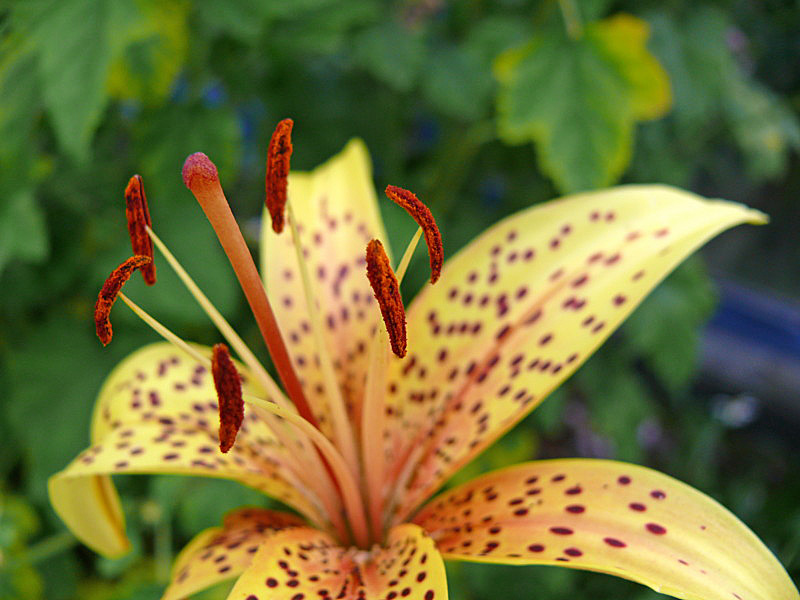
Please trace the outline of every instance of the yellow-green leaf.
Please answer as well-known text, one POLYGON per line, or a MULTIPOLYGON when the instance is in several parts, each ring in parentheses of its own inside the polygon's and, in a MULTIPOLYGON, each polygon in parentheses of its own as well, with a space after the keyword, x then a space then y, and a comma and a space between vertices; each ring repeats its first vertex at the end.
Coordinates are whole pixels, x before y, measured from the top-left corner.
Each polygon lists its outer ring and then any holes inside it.
POLYGON ((577 39, 570 38, 560 29, 547 29, 534 36, 528 43, 502 53, 496 60, 495 73, 500 83, 498 98, 498 126, 501 137, 509 143, 534 142, 541 170, 552 178, 562 192, 572 192, 609 185, 620 176, 630 161, 633 143, 633 127, 637 120, 659 116, 668 108, 670 101, 668 81, 665 72, 646 48, 647 25, 634 17, 621 15, 587 25, 583 35, 577 39))
POLYGON ((628 14, 622 13, 594 24, 586 33, 616 67, 629 86, 632 110, 637 120, 657 119, 667 113, 671 106, 672 98, 669 78, 666 71, 646 46, 650 33, 648 24, 643 20, 628 14))
POLYGON ((107 86, 110 96, 121 99, 133 99, 147 102, 160 101, 170 92, 175 79, 182 68, 188 47, 188 4, 184 2, 156 2, 152 1, 138 3, 139 11, 135 20, 129 25, 124 46, 112 63, 107 86))

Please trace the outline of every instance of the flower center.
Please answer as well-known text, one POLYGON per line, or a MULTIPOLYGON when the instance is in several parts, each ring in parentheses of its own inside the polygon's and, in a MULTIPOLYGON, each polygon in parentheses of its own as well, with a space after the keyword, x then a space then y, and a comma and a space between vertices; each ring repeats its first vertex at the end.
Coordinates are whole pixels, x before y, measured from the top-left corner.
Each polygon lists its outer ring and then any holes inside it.
POLYGON ((429 210, 412 192, 390 185, 385 194, 408 211, 420 226, 394 272, 380 240, 372 240, 367 247, 367 276, 378 301, 386 327, 377 327, 371 343, 359 424, 351 422, 337 376, 302 250, 292 204, 287 193, 292 121, 287 119, 280 122, 271 140, 267 158, 266 203, 274 231, 280 233, 288 221, 301 279, 319 366, 327 390, 325 418, 332 424, 330 439, 323 433, 293 365, 260 276, 222 190, 215 165, 204 153, 189 155, 183 167, 183 180, 200 204, 215 231, 241 285, 283 385, 288 401, 268 373, 153 231, 141 176, 132 177, 126 189, 126 211, 134 256, 116 269, 99 295, 96 316, 98 334, 105 345, 112 338, 108 315, 117 296, 161 335, 213 371, 220 408, 220 448, 224 452, 231 448, 242 422, 243 402, 259 414, 286 448, 300 447, 302 452, 291 452, 290 463, 301 492, 319 506, 330 522, 316 524, 336 534, 341 543, 365 549, 383 541, 387 527, 386 508, 398 488, 397 481, 385 469, 385 388, 390 346, 399 357, 405 356, 405 314, 399 287, 418 242, 424 233, 430 258, 432 283, 438 278, 442 263, 441 237, 429 210), (242 392, 237 371, 224 343, 215 345, 212 359, 176 336, 119 291, 135 269, 141 269, 148 284, 154 283, 153 244, 158 248, 229 344, 266 390, 267 399, 242 392))

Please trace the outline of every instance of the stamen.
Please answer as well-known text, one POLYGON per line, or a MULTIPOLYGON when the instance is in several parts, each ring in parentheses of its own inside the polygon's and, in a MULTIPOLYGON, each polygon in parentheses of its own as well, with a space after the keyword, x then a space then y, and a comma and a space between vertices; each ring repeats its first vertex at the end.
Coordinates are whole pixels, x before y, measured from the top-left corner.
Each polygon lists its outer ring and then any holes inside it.
POLYGON ((219 431, 219 444, 221 452, 227 453, 233 445, 237 434, 244 417, 244 402, 242 398, 242 392, 241 379, 231 358, 226 344, 219 343, 214 345, 212 357, 212 373, 215 387, 218 397, 219 416, 220 420, 219 431))
POLYGON ((236 353, 263 385, 268 395, 284 408, 293 407, 284 396, 283 393, 249 348, 232 327, 200 289, 159 237, 148 227, 146 231, 185 286, 236 353))
MULTIPOLYGON (((386 480, 386 464, 383 447, 386 442, 384 436, 388 433, 390 447, 394 447, 394 440, 397 434, 394 430, 385 430, 385 412, 384 389, 381 384, 385 381, 386 356, 383 350, 385 346, 385 332, 379 327, 370 345, 370 360, 364 397, 362 417, 362 451, 371 524, 374 536, 380 538, 384 525, 383 518, 384 514, 391 514, 391 505, 389 511, 384 510, 385 491, 384 484, 391 485, 395 478, 391 473, 386 480)), ((403 279, 413 254, 424 231, 420 226, 410 241, 395 271, 399 287, 403 279)))
POLYGON ((122 288, 134 271, 151 262, 150 257, 137 255, 128 259, 117 267, 110 275, 99 292, 95 307, 95 318, 96 332, 103 345, 107 346, 111 341, 113 334, 110 318, 110 312, 113 305, 122 288))
POLYGON ((296 414, 284 411, 276 405, 262 401, 263 399, 246 396, 246 401, 284 418, 288 422, 296 426, 309 436, 320 452, 326 459, 338 482, 349 523, 353 530, 353 536, 356 544, 362 548, 366 548, 369 540, 363 502, 355 477, 346 464, 341 455, 327 438, 317 429, 296 414))
POLYGON ((290 168, 290 158, 292 153, 291 134, 293 123, 292 119, 287 118, 279 122, 272 136, 268 149, 266 167, 266 198, 265 203, 271 217, 273 230, 277 233, 281 233, 284 226, 284 211, 287 200, 288 177, 290 168))
MULTIPOLYGON (((370 345, 369 363, 363 402, 361 435, 362 439, 362 452, 369 513, 373 539, 381 540, 383 536, 384 518, 385 483, 386 458, 384 449, 386 442, 385 434, 396 435, 394 431, 385 429, 385 388, 387 363, 386 340, 387 334, 385 328, 377 328, 370 345)), ((395 271, 399 287, 423 232, 422 228, 418 228, 408 245, 395 271)))
POLYGON ((276 320, 252 257, 221 188, 216 167, 205 154, 199 152, 187 157, 183 167, 183 180, 199 202, 211 224, 238 278, 286 391, 301 416, 316 426, 317 422, 304 395, 301 385, 293 368, 276 320))
POLYGON ((151 259, 150 263, 141 267, 141 273, 147 285, 153 285, 156 281, 156 277, 153 247, 153 243, 147 234, 147 228, 151 226, 151 219, 141 176, 137 174, 131 177, 125 190, 126 212, 128 227, 133 253, 135 255, 147 256, 151 259))
MULTIPOLYGON (((347 539, 346 528, 341 518, 340 511, 335 507, 339 505, 332 473, 328 473, 318 461, 305 462, 311 455, 301 451, 297 453, 286 452, 285 458, 293 477, 288 479, 297 489, 311 492, 306 496, 316 507, 315 494, 325 507, 323 513, 329 516, 341 539, 347 539), (301 467, 297 462, 300 458, 303 463, 301 467)), ((118 296, 138 316, 149 326, 166 340, 185 353, 194 360, 208 369, 211 369, 211 361, 194 346, 190 345, 167 328, 129 298, 121 291, 118 296)), ((294 447, 283 429, 288 429, 299 436, 303 443, 311 443, 303 429, 288 427, 285 415, 288 411, 282 412, 280 417, 269 411, 264 414, 263 404, 273 405, 268 399, 260 399, 254 404, 254 396, 246 395, 243 399, 266 420, 271 430, 287 449, 294 447)), ((300 417, 294 417, 302 421, 300 417)))
POLYGON ((385 323, 393 352, 399 357, 404 357, 407 349, 405 313, 397 279, 390 265, 388 257, 380 241, 374 238, 369 243, 366 250, 367 276, 379 305, 383 319, 385 323))
POLYGON ((422 229, 424 233, 428 249, 431 273, 431 284, 435 283, 440 275, 443 263, 443 248, 441 235, 434 219, 428 207, 423 203, 411 191, 390 184, 385 191, 387 197, 406 210, 422 229))

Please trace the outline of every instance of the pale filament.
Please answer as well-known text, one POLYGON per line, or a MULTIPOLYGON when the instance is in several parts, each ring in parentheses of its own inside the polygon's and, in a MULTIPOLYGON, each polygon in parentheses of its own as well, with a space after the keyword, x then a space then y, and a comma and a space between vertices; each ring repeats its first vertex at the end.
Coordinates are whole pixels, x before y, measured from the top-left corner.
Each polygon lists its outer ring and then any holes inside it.
MULTIPOLYGON (((380 323, 370 345, 369 363, 363 404, 361 434, 362 450, 362 457, 371 528, 374 539, 381 540, 385 524, 383 510, 386 492, 384 475, 385 469, 385 411, 386 375, 389 347, 388 335, 384 325, 380 323)), ((396 270, 396 276, 400 285, 423 233, 422 227, 418 229, 408 245, 396 270)))
MULTIPOLYGON (((223 336, 264 387, 268 397, 274 399, 277 404, 288 411, 295 411, 294 405, 287 401, 283 393, 245 343, 211 302, 200 289, 176 258, 150 227, 146 225, 146 231, 183 283, 223 336)), ((301 467, 292 453, 288 453, 295 474, 313 481, 323 481, 330 484, 321 461, 305 435, 299 434, 296 439, 302 446, 302 453, 308 462, 301 467), (314 473, 307 472, 310 467, 314 473)), ((283 427, 274 427, 274 433, 286 448, 292 448, 294 440, 287 437, 283 427)), ((335 495, 335 488, 329 484, 328 493, 335 495)), ((297 434, 295 429, 290 433, 297 434)))
MULTIPOLYGON (((338 497, 331 481, 326 474, 321 478, 302 482, 296 479, 289 482, 299 491, 314 490, 314 482, 323 483, 324 490, 315 490, 315 493, 305 493, 307 498, 320 509, 324 507, 322 514, 327 514, 341 539, 347 539, 347 530, 335 501, 338 497), (323 507, 319 506, 320 501, 323 507)), ((166 340, 187 354, 193 359, 210 370, 212 362, 196 348, 186 342, 158 321, 124 294, 120 292, 118 296, 127 306, 149 326, 166 340)), ((275 426, 281 424, 281 419, 274 416, 276 415, 296 426, 298 425, 286 416, 293 413, 282 411, 279 415, 274 411, 270 410, 268 415, 263 415, 271 430, 278 436, 275 430, 281 428, 275 426)), ((267 400, 261 399, 261 403, 255 404, 260 415, 266 405, 278 407, 267 400)), ((318 431, 308 423, 308 428, 297 428, 304 436, 308 434, 308 430, 318 431)), ((292 456, 291 447, 286 445, 286 456, 292 456)), ((295 415, 297 420, 307 423, 302 417, 295 415)), ((293 477, 297 477, 296 473, 286 473, 293 477)), ((317 522, 318 526, 324 527, 324 523, 317 522)), ((305 473, 301 466, 299 473, 305 473)), ((249 399, 255 396, 248 395, 249 399)))
POLYGON ((346 410, 345 404, 333 365, 332 359, 324 338, 320 311, 316 306, 307 266, 303 253, 291 200, 289 199, 286 206, 288 219, 307 306, 315 347, 320 360, 320 365, 325 383, 335 443, 355 477, 359 472, 357 451, 352 428, 346 410))
POLYGON ((254 403, 264 409, 285 419, 296 426, 309 436, 329 463, 339 483, 345 508, 348 515, 355 543, 362 548, 368 547, 369 537, 367 529, 367 524, 364 518, 364 507, 356 480, 333 444, 317 429, 299 415, 281 410, 277 405, 271 404, 259 398, 248 396, 244 400, 254 403))

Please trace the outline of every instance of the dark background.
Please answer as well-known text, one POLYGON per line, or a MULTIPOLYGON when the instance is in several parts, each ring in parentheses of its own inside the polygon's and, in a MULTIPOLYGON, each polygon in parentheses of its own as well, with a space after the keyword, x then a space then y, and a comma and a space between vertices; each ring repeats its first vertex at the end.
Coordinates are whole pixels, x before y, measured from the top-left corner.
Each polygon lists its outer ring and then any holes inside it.
MULTIPOLYGON (((135 552, 117 561, 102 559, 76 543, 48 506, 45 480, 87 445, 90 409, 104 377, 125 354, 157 337, 123 308, 114 312, 115 342, 104 351, 93 334, 92 307, 103 278, 129 254, 121 194, 131 173, 144 176, 156 230, 225 315, 256 348, 257 332, 214 235, 179 177, 184 156, 201 149, 215 160, 238 218, 256 243, 263 196, 263 164, 269 133, 281 117, 295 118, 293 168, 311 169, 356 136, 364 138, 373 156, 378 189, 391 182, 414 190, 432 206, 450 254, 503 215, 558 195, 624 182, 663 182, 749 204, 771 215, 771 225, 730 231, 676 271, 589 363, 527 420, 469 469, 474 472, 535 457, 602 456, 648 464, 698 487, 732 509, 769 545, 796 580, 800 574, 800 429, 799 216, 800 4, 788 1, 467 0, 463 1, 207 0, 0 0, 0 537, 0 597, 11 599, 147 600, 160 598, 176 550, 203 528, 216 524, 227 509, 264 500, 234 483, 175 477, 119 479, 135 552)), ((654 598, 653 591, 605 576, 550 568, 450 564, 448 568, 453 598, 654 598)), ((212 326, 165 267, 152 290, 133 280, 128 293, 182 337, 206 343, 217 341, 212 326)), ((384 205, 391 241, 401 249, 414 230, 408 220, 384 205)), ((404 285, 409 299, 427 276, 421 252, 404 285)), ((225 598, 224 588, 201 597, 225 598)))

